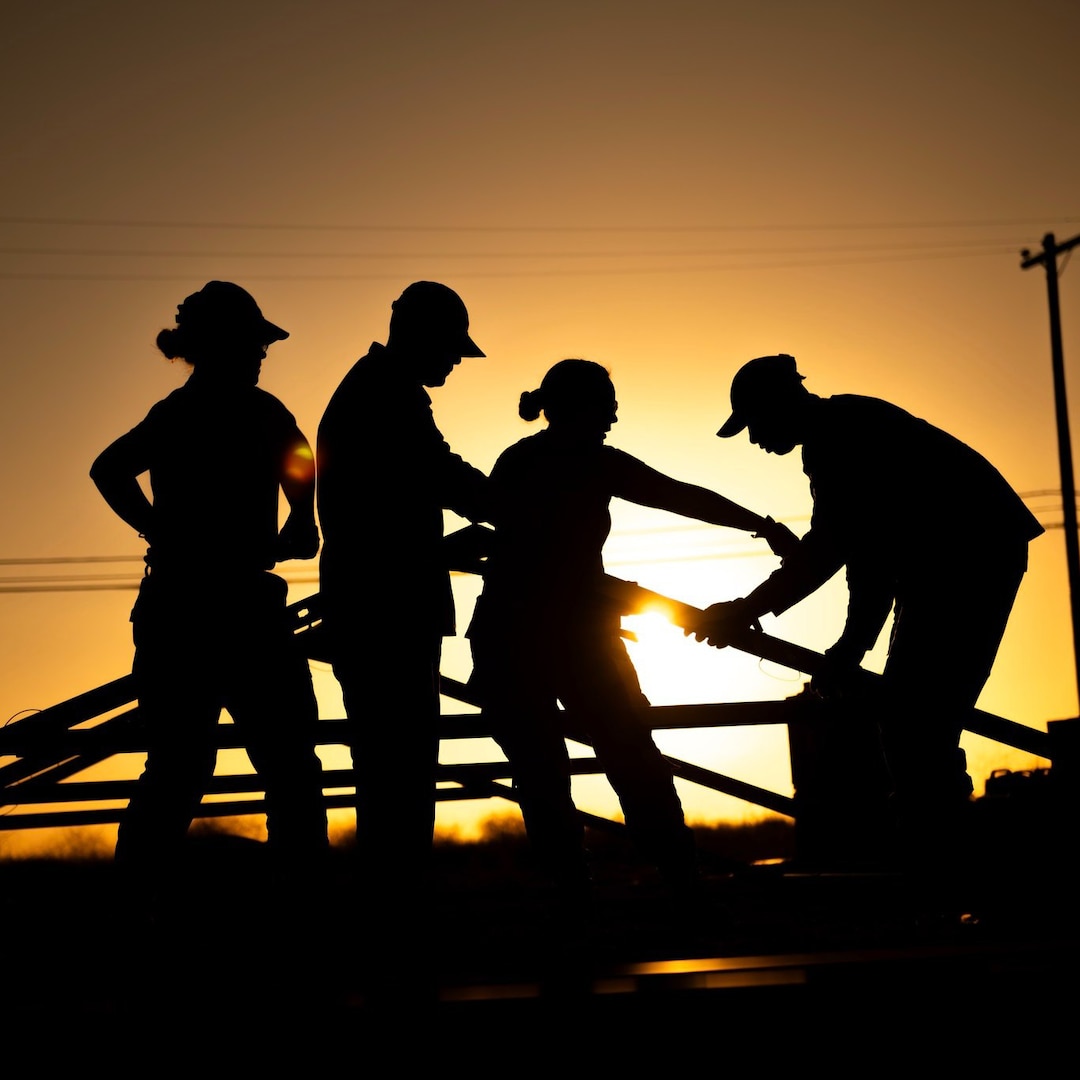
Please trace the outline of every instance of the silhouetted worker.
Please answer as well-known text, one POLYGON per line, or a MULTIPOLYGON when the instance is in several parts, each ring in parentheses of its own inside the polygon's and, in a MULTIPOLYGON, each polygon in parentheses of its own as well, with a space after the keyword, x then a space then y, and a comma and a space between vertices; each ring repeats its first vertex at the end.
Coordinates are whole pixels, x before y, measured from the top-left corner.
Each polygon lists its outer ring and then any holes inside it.
POLYGON ((737 372, 731 385, 731 415, 717 434, 724 439, 748 429, 750 441, 768 453, 786 454, 799 444, 815 505, 810 529, 779 569, 746 597, 711 607, 699 634, 722 646, 732 627, 745 628, 766 613, 782 614, 845 567, 850 601, 841 638, 825 652, 826 666, 813 677, 812 687, 826 697, 855 693, 860 662, 876 641, 891 610, 894 618, 881 695, 874 698, 902 844, 910 858, 944 865, 954 854, 960 812, 973 790, 959 742, 966 714, 973 708, 988 677, 1026 567, 1029 541, 1045 531, 998 471, 977 452, 949 434, 883 400, 855 395, 820 397, 807 391, 792 356, 782 354, 752 359, 737 372))
POLYGON ((327 822, 322 793, 321 763, 314 750, 317 708, 307 659, 296 646, 286 615, 286 582, 271 572, 278 561, 314 558, 320 543, 314 517, 314 458, 309 444, 280 400, 256 386, 268 347, 289 334, 264 318, 253 297, 234 283, 212 280, 178 306, 175 327, 159 332, 156 346, 169 359, 181 358, 193 368, 185 384, 155 405, 141 422, 103 451, 89 473, 109 506, 147 541, 146 569, 131 617, 135 647, 133 673, 149 742, 146 764, 119 828, 116 858, 126 864, 168 871, 177 858, 186 832, 215 769, 214 733, 223 707, 229 712, 265 788, 269 846, 290 863, 308 864, 327 847, 327 822), (283 491, 290 509, 279 532, 279 495, 283 491), (148 472, 153 501, 145 496, 137 478, 148 472))
POLYGON ((346 375, 328 403, 318 431, 318 506, 324 541, 320 570, 323 624, 344 698, 356 784, 357 845, 364 864, 371 873, 371 898, 401 910, 427 882, 434 820, 442 638, 455 633, 454 605, 443 542, 443 511, 447 508, 472 521, 487 517, 487 477, 452 452, 435 424, 427 388, 442 386, 462 358, 485 356, 469 336, 467 311, 459 296, 445 285, 421 280, 408 286, 393 304, 386 345, 375 343, 346 375))
POLYGON ((664 476, 629 454, 604 444, 617 415, 615 391, 607 370, 592 361, 568 359, 553 365, 536 390, 522 394, 519 413, 527 421, 546 415, 547 428, 505 449, 490 474, 498 505, 495 542, 485 570, 485 584, 468 631, 474 659, 473 684, 509 762, 529 837, 547 871, 569 901, 588 898, 589 877, 583 827, 573 801, 565 737, 567 718, 586 736, 619 798, 631 837, 679 895, 697 883, 697 868, 692 831, 687 827, 670 768, 653 742, 645 699, 620 634, 621 612, 599 594, 604 573, 602 549, 610 529, 609 503, 613 497, 760 535, 781 552, 798 542, 785 527, 745 509, 714 492, 664 476))

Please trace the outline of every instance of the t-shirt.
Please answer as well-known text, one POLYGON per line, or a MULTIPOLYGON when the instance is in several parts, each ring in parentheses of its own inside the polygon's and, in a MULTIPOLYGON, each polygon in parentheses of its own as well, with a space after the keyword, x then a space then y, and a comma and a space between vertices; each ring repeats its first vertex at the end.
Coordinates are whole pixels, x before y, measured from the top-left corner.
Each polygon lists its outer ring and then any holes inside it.
POLYGON ((942 580, 969 567, 976 574, 1006 553, 1011 555, 1045 530, 996 468, 970 446, 942 430, 886 401, 858 395, 840 395, 817 400, 812 433, 804 439, 802 457, 814 501, 812 523, 797 552, 752 595, 776 614, 788 609, 846 565, 850 599, 847 631, 871 647, 896 597, 920 588, 940 591, 942 580))
POLYGON ((468 636, 522 631, 534 635, 592 628, 618 629, 619 613, 599 599, 596 587, 604 573, 602 549, 610 531, 610 499, 615 496, 639 502, 654 484, 654 471, 629 454, 605 444, 572 442, 547 429, 511 445, 499 458, 491 473, 497 516, 494 546, 484 573, 485 583, 468 636))
POLYGON ((148 538, 147 562, 154 571, 183 569, 193 573, 202 568, 224 576, 235 570, 270 570, 275 565, 280 485, 298 447, 307 445, 292 415, 277 398, 255 386, 223 389, 202 387, 193 375, 186 384, 152 407, 145 419, 118 441, 139 472, 149 471, 153 508, 153 532, 148 538))

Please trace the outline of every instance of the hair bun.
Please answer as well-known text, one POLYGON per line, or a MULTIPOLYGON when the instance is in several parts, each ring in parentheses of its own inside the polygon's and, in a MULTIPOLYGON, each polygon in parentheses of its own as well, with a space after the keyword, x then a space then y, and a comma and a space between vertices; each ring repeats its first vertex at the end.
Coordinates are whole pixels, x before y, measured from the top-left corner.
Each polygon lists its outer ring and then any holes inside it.
POLYGON ((543 405, 543 395, 540 389, 523 392, 520 397, 519 404, 519 416, 528 421, 533 421, 539 418, 543 405))
POLYGON ((180 327, 161 329, 156 338, 156 345, 159 350, 167 359, 172 360, 184 355, 184 335, 180 327))

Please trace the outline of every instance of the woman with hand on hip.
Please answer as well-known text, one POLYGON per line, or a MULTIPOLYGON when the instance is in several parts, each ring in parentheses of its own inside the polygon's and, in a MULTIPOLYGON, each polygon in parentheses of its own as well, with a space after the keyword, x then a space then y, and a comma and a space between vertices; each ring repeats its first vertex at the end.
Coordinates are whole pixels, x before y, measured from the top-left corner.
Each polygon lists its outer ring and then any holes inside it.
POLYGON ((140 869, 169 871, 181 853, 183 840, 216 766, 214 737, 221 709, 227 709, 265 789, 269 847, 291 863, 308 861, 327 847, 327 824, 315 738, 317 711, 308 661, 296 644, 286 615, 286 581, 271 572, 278 561, 314 558, 320 543, 314 517, 314 463, 311 447, 280 400, 256 386, 269 345, 289 335, 264 318, 254 299, 236 284, 213 280, 178 306, 176 326, 159 332, 156 345, 168 359, 181 358, 193 369, 184 384, 152 407, 144 419, 100 454, 90 474, 109 506, 147 542, 146 569, 132 614, 135 653, 133 669, 148 745, 145 767, 119 828, 116 859, 140 869), (290 508, 283 528, 277 527, 281 492, 290 508), (137 478, 148 473, 152 497, 145 496, 137 478))

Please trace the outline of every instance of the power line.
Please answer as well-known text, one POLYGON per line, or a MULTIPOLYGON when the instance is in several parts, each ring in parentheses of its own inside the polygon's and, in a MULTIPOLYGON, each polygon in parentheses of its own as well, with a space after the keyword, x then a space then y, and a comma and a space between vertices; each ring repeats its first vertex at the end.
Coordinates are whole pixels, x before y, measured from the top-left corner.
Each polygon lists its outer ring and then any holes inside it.
MULTIPOLYGON (((575 269, 462 271, 454 273, 457 278, 464 279, 650 275, 680 273, 750 272, 764 270, 817 269, 830 267, 918 261, 934 261, 950 258, 972 258, 1011 253, 1014 248, 1004 245, 998 250, 903 254, 832 259, 773 262, 733 263, 721 265, 575 269)), ((141 273, 137 274, 40 272, 1 272, 0 280, 109 282, 161 282, 186 280, 188 275, 182 274, 141 273)), ((372 272, 340 274, 294 274, 245 274, 245 280, 267 282, 330 282, 383 281, 397 279, 397 274, 372 272)))
MULTIPOLYGON (((278 231, 401 233, 405 232, 497 234, 520 233, 547 234, 584 233, 671 233, 805 231, 842 231, 1010 227, 1046 225, 1047 215, 1036 218, 985 219, 951 221, 758 224, 632 225, 431 225, 372 223, 321 223, 174 221, 158 219, 99 219, 56 216, 1 215, 0 224, 17 225, 146 229, 278 231)), ((1054 219, 1065 223, 1080 221, 1080 217, 1068 215, 1054 219)))
MULTIPOLYGON (((598 251, 426 252, 387 252, 221 251, 195 251, 139 249, 63 248, 0 246, 0 254, 45 257, 185 258, 332 259, 374 259, 378 260, 412 258, 437 259, 570 259, 605 258, 710 258, 761 253, 761 246, 697 250, 598 251)), ((870 252, 879 254, 885 251, 930 253, 961 248, 990 247, 990 253, 997 253, 1005 243, 1016 244, 1024 241, 1006 241, 997 238, 958 241, 840 245, 806 245, 766 248, 766 255, 783 254, 808 255, 826 253, 870 252)))
MULTIPOLYGON (((0 567, 72 565, 101 563, 144 562, 146 553, 135 554, 85 555, 36 557, 14 557, 0 558, 0 567)), ((638 537, 684 533, 690 532, 713 533, 720 527, 701 522, 688 522, 676 524, 648 526, 631 529, 618 529, 611 534, 610 541, 621 541, 638 537)), ((1018 493, 1023 501, 1052 496, 1060 496, 1060 489, 1036 489, 1018 493)), ((776 519, 783 524, 792 524, 809 520, 809 514, 795 514, 776 519)), ((308 560, 296 560, 303 563, 308 560)))
MULTIPOLYGON (((711 549, 705 552, 639 557, 620 552, 617 557, 605 560, 608 566, 655 565, 705 561, 716 561, 767 556, 769 552, 744 547, 741 540, 729 541, 717 540, 714 526, 705 523, 692 522, 684 524, 652 526, 613 532, 608 543, 615 549, 635 539, 691 533, 710 534, 711 549), (721 550, 737 545, 741 546, 736 550, 721 550)), ((111 574, 32 575, 0 577, 0 594, 15 594, 137 590, 143 576, 141 570, 138 576, 111 574)), ((145 563, 145 554, 120 555, 65 556, 0 558, 0 567, 24 568, 127 563, 145 563)), ((319 584, 318 570, 307 570, 301 565, 292 571, 280 569, 276 571, 289 585, 319 584)), ((1037 489, 1019 493, 1023 501, 1061 495, 1060 489, 1037 489)), ((803 514, 780 518, 784 524, 808 521, 809 515, 803 514)), ((1043 523, 1047 530, 1062 528, 1063 522, 1043 523)))
MULTIPOLYGON (((38 579, 28 578, 25 585, 0 585, 0 594, 26 594, 92 592, 133 592, 138 590, 142 577, 123 582, 119 580, 111 583, 107 583, 73 577, 68 583, 38 584, 38 579)), ((292 585, 318 584, 318 574, 307 576, 297 576, 279 573, 286 583, 292 585)))
POLYGON ((103 563, 110 563, 144 561, 145 555, 108 555, 104 556, 69 556, 26 558, 0 558, 0 566, 60 565, 103 563))

